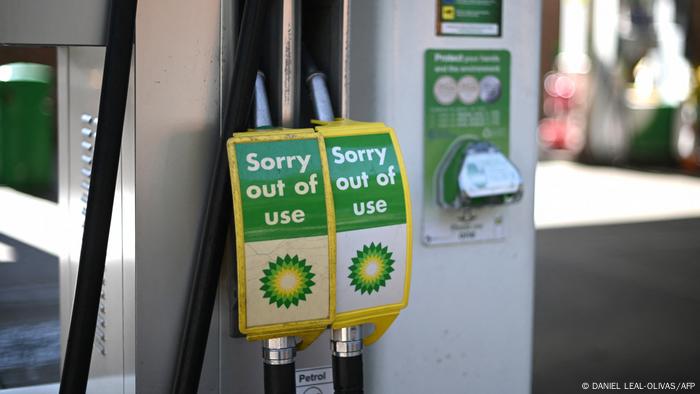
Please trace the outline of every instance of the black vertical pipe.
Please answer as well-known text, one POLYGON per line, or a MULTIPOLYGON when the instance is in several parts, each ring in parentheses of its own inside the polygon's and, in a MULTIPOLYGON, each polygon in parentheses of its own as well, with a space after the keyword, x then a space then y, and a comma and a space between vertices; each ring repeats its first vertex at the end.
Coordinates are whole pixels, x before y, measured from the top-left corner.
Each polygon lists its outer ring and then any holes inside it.
POLYGON ((112 0, 110 7, 108 36, 102 83, 96 136, 87 206, 73 307, 59 393, 64 394, 84 393, 87 386, 101 290, 104 272, 122 137, 131 63, 137 0, 112 0))
POLYGON ((264 394, 296 394, 295 369, 295 363, 279 365, 264 364, 264 394))
POLYGON ((332 356, 332 362, 334 389, 335 394, 363 394, 363 369, 362 354, 350 357, 346 357, 332 356))
POLYGON ((227 109, 225 115, 222 137, 217 146, 214 171, 209 187, 209 193, 197 250, 194 271, 180 344, 172 390, 173 394, 189 394, 197 392, 202 368, 216 294, 228 227, 231 220, 232 203, 226 146, 226 140, 232 132, 246 130, 252 101, 255 80, 259 62, 259 54, 268 0, 246 0, 245 4, 236 49, 227 109))

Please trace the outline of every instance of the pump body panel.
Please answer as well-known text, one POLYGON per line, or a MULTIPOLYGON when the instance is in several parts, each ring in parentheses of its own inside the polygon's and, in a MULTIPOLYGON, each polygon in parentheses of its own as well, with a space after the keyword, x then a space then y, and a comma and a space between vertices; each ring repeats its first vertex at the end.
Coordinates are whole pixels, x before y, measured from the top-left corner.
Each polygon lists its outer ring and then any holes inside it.
POLYGON ((536 158, 536 145, 540 1, 502 1, 502 17, 500 37, 469 37, 439 36, 435 34, 436 1, 356 1, 352 5, 350 116, 355 119, 380 119, 395 128, 405 156, 411 189, 415 224, 411 293, 408 306, 381 340, 365 352, 365 386, 377 393, 473 392, 478 393, 530 393, 534 260, 533 192, 536 158), (424 189, 434 186, 425 183, 424 162, 424 102, 426 94, 432 94, 423 84, 425 51, 440 50, 504 50, 510 52, 510 145, 504 150, 523 176, 524 194, 517 204, 486 209, 503 217, 503 235, 500 239, 427 247, 422 238, 420 227, 425 224, 424 189))

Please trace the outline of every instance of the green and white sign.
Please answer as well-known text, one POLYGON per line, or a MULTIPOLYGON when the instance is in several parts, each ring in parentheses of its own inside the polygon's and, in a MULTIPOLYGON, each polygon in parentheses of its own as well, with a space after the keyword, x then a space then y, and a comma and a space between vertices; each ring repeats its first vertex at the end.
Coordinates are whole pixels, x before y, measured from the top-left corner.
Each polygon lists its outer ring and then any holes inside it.
POLYGON ((407 267, 407 234, 406 203, 402 172, 391 135, 382 133, 365 135, 324 136, 335 211, 337 248, 336 271, 336 313, 340 313, 387 305, 399 304, 403 301, 407 267))
POLYGON ((437 31, 439 35, 460 36, 468 36, 497 37, 502 35, 502 0, 438 0, 438 22, 437 31))
POLYGON ((504 236, 502 211, 498 208, 485 208, 469 212, 446 208, 459 194, 459 176, 465 152, 470 143, 483 140, 493 143, 506 155, 509 147, 510 69, 510 52, 502 50, 466 50, 430 49, 425 52, 424 119, 424 180, 425 184, 423 240, 428 245, 500 238, 504 236))
POLYGON ((321 159, 317 140, 313 139, 237 144, 236 149, 242 200, 246 242, 327 235, 327 221, 321 159))
POLYGON ((244 242, 246 322, 248 327, 263 326, 296 321, 328 319, 330 315, 329 246, 326 201, 321 154, 318 140, 314 138, 256 142, 234 143, 236 170, 233 187, 238 186, 242 216, 243 233, 236 235, 244 242))

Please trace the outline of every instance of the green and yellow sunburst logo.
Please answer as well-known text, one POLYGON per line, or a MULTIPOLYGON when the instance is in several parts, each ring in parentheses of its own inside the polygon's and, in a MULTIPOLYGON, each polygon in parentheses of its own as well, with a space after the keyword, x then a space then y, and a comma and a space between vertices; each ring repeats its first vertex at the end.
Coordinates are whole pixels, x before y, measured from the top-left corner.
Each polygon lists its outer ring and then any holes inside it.
POLYGON ((275 304, 280 309, 283 305, 288 309, 292 304, 298 306, 300 301, 305 301, 307 295, 312 293, 311 288, 316 284, 311 279, 316 275, 311 272, 311 266, 306 264, 306 259, 300 259, 296 254, 292 257, 287 255, 283 258, 278 256, 275 262, 269 262, 269 267, 263 270, 264 276, 259 280, 264 284, 261 288, 264 298, 268 298, 270 304, 275 304))
POLYGON ((368 246, 364 245, 362 250, 358 250, 356 258, 352 258, 352 264, 350 267, 351 274, 347 277, 352 280, 350 284, 355 286, 355 291, 359 291, 362 294, 367 293, 378 292, 381 287, 385 287, 387 281, 391 279, 390 273, 394 271, 392 266, 395 260, 391 259, 393 253, 388 251, 388 247, 383 247, 381 243, 372 243, 368 246))

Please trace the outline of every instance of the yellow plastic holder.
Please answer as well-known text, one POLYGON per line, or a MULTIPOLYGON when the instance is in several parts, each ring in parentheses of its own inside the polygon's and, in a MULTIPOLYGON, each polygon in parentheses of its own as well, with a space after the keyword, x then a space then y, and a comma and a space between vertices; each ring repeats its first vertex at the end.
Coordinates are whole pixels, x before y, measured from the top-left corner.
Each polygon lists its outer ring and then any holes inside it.
POLYGON ((375 330, 362 340, 366 346, 374 343, 382 336, 408 302, 410 284, 412 245, 412 225, 410 197, 404 162, 394 130, 382 123, 369 123, 346 120, 339 120, 332 122, 316 122, 316 131, 324 138, 325 156, 333 199, 336 241, 336 315, 332 325, 334 329, 365 324, 372 324, 375 330))
POLYGON ((250 341, 285 336, 298 336, 302 338, 301 348, 308 347, 335 319, 335 231, 333 201, 330 191, 330 180, 324 164, 325 146, 322 138, 311 129, 297 130, 274 130, 234 133, 227 143, 233 200, 236 246, 239 329, 250 341))

